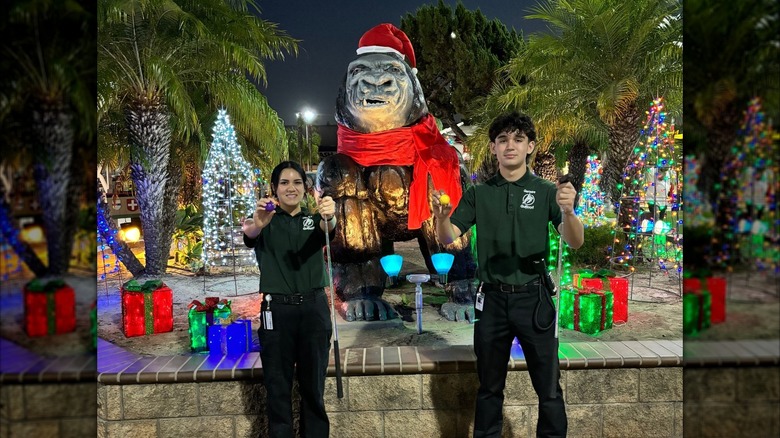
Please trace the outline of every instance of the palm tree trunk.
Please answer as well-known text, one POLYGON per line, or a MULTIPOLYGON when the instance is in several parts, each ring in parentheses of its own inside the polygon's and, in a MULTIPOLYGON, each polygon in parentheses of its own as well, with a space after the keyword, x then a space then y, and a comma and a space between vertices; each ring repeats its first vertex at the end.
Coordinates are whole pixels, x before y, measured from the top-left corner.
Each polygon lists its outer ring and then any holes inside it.
POLYGON ((536 175, 546 180, 555 182, 558 176, 558 172, 556 167, 555 158, 553 154, 547 151, 543 152, 539 151, 533 161, 533 170, 536 175))
POLYGON ((734 159, 731 148, 736 144, 741 116, 736 106, 732 104, 720 111, 707 128, 707 151, 701 158, 701 173, 698 183, 698 187, 713 204, 717 203, 721 195, 722 174, 725 168, 726 163, 734 159))
POLYGON ((623 186, 623 176, 634 147, 639 139, 641 114, 635 102, 630 109, 620 114, 612 124, 608 126, 609 140, 609 151, 604 164, 600 188, 605 193, 615 206, 619 203, 623 186))
POLYGON ((46 235, 48 258, 48 275, 61 276, 67 272, 70 259, 70 248, 67 243, 73 241, 67 229, 68 192, 71 178, 71 166, 74 136, 74 130, 72 124, 72 116, 65 106, 57 103, 42 103, 32 111, 32 128, 35 157, 34 176, 39 193, 39 199, 42 211, 42 219, 46 235))
POLYGON ((86 185, 96 181, 95 174, 90 175, 85 166, 91 166, 94 170, 94 162, 84 160, 80 158, 80 154, 84 153, 84 148, 73 147, 73 158, 71 162, 71 172, 72 178, 69 185, 66 212, 66 218, 64 226, 65 242, 64 242, 68 257, 72 257, 75 238, 80 226, 79 218, 81 213, 86 185), (88 179, 88 175, 93 177, 88 179))
POLYGON ((170 245, 170 236, 164 236, 164 202, 169 178, 168 167, 170 157, 171 135, 168 112, 160 97, 148 98, 142 96, 130 104, 125 115, 131 149, 131 177, 135 186, 144 239, 146 266, 142 276, 154 278, 159 278, 165 273, 170 245))
POLYGON ((178 209, 178 201, 184 179, 184 166, 180 158, 172 154, 169 162, 168 169, 169 179, 163 201, 164 208, 163 213, 163 225, 161 228, 163 235, 163 243, 168 242, 163 246, 166 256, 166 265, 172 242, 172 238, 176 228, 176 213, 178 209))
POLYGON ((575 208, 577 208, 580 198, 580 194, 584 181, 585 174, 587 170, 587 159, 590 152, 590 149, 587 143, 581 139, 575 139, 575 142, 569 151, 568 157, 569 165, 569 173, 572 178, 572 183, 577 193, 575 200, 575 208))
POLYGON ((196 204, 200 202, 202 189, 201 178, 201 171, 197 163, 193 161, 189 161, 184 164, 183 169, 184 174, 181 189, 179 192, 178 204, 185 205, 196 204))
POLYGON ((108 243, 109 247, 114 254, 123 264, 128 271, 135 277, 141 276, 144 272, 144 267, 126 243, 116 237, 119 231, 115 221, 110 216, 110 209, 107 202, 105 192, 98 186, 97 197, 97 228, 103 241, 108 243))

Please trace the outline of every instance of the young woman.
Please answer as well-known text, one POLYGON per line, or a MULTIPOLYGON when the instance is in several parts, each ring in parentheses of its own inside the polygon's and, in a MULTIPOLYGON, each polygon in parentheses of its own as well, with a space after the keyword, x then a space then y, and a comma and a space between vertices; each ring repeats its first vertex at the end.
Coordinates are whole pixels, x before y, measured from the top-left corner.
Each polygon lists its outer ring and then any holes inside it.
POLYGON ((305 172, 297 162, 287 161, 276 166, 271 175, 272 198, 259 198, 253 217, 246 220, 243 226, 245 245, 256 248, 259 256, 261 273, 260 290, 263 295, 261 310, 262 327, 258 331, 260 341, 264 383, 267 391, 267 409, 270 437, 293 437, 292 394, 293 374, 296 369, 301 398, 300 417, 301 435, 307 437, 327 437, 329 433, 329 422, 324 405, 323 396, 332 330, 329 307, 324 287, 329 283, 323 255, 325 232, 333 233, 336 225, 335 204, 331 197, 324 197, 318 201, 319 213, 313 214, 300 207, 307 188, 305 172))

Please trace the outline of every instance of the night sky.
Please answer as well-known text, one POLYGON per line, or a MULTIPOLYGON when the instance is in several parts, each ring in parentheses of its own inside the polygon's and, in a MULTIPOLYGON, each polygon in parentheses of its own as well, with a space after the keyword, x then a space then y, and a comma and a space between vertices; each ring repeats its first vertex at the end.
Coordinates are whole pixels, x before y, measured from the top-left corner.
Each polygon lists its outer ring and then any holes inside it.
MULTIPOLYGON (((260 85, 261 92, 268 98, 270 106, 276 110, 287 125, 295 124, 295 113, 307 107, 319 114, 314 124, 325 124, 334 121, 336 95, 348 64, 355 58, 358 41, 365 31, 378 24, 386 22, 399 26, 401 17, 425 4, 437 4, 437 0, 400 0, 359 2, 351 0, 323 1, 299 0, 260 0, 261 18, 276 23, 291 36, 300 40, 298 57, 288 57, 283 61, 266 62, 268 84, 266 88, 260 85)), ((489 19, 499 18, 507 27, 522 31, 526 37, 532 33, 545 30, 544 24, 539 20, 525 20, 529 7, 536 4, 538 0, 462 0, 463 5, 470 10, 479 9, 489 19)), ((445 0, 455 8, 456 0, 445 0)))

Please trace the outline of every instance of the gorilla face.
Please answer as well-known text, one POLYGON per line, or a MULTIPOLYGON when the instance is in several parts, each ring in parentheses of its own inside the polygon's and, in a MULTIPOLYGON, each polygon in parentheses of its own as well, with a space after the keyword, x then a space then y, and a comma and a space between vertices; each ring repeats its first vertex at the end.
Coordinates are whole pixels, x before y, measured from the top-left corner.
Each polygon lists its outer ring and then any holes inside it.
POLYGON ((407 64, 394 55, 374 53, 361 56, 349 64, 344 85, 340 91, 337 106, 337 121, 354 130, 365 133, 384 131, 404 126, 415 122, 427 111, 417 78, 412 74, 407 64))

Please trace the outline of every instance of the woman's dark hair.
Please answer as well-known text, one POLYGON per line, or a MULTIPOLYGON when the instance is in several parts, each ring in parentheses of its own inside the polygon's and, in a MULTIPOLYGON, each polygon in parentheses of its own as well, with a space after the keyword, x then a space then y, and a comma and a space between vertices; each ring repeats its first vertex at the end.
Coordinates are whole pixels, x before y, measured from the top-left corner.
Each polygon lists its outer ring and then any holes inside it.
POLYGON ((276 195, 276 189, 279 183, 280 175, 284 169, 292 169, 299 173, 303 181, 304 185, 304 191, 308 190, 308 183, 306 175, 304 170, 300 164, 294 161, 284 161, 277 165, 273 170, 271 176, 271 186, 272 194, 276 195))
POLYGON ((536 139, 535 127, 530 117, 524 114, 516 112, 509 113, 499 116, 492 122, 489 128, 489 137, 491 142, 495 142, 495 139, 502 133, 511 133, 518 131, 528 137, 528 141, 535 141, 536 139))

